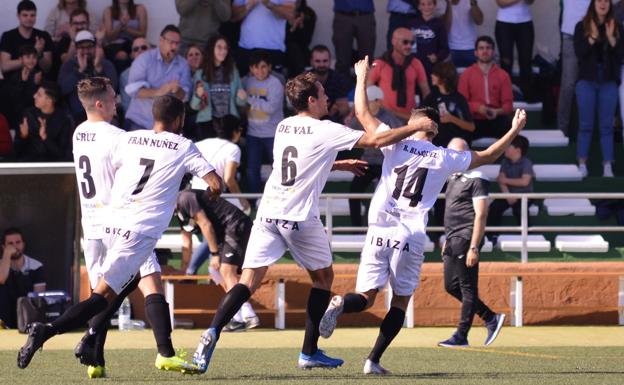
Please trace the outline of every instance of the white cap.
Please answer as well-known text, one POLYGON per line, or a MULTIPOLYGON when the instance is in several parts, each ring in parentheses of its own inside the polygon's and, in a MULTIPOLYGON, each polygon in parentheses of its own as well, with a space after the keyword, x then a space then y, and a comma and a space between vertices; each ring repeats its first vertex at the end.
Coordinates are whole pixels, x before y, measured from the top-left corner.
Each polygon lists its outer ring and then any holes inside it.
POLYGON ((366 92, 368 100, 369 101, 379 100, 383 100, 384 96, 384 94, 381 88, 377 86, 372 85, 372 86, 367 87, 366 92))
POLYGON ((77 33, 75 38, 75 42, 76 44, 84 41, 88 41, 93 43, 97 42, 94 36, 90 31, 86 30, 82 30, 77 33))

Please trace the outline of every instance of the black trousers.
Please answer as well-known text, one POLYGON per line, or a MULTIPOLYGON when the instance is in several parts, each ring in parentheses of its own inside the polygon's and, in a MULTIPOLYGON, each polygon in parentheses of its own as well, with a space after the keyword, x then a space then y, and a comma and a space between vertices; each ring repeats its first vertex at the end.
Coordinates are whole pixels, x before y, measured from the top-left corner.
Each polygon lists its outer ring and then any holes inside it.
POLYGON ((495 314, 478 298, 478 275, 479 267, 478 263, 474 266, 470 268, 466 266, 466 255, 470 246, 470 241, 459 237, 452 237, 446 240, 446 246, 443 252, 445 289, 451 295, 457 299, 462 303, 461 310, 461 316, 457 331, 465 338, 471 328, 475 312, 484 321, 490 321, 495 314))
POLYGON ((513 56, 514 46, 517 48, 520 73, 520 87, 526 99, 532 97, 531 81, 532 75, 532 59, 534 39, 534 27, 532 21, 521 23, 510 23, 497 21, 495 27, 495 35, 500 54, 501 68, 508 72, 512 77, 513 56))
MULTIPOLYGON (((381 165, 369 165, 369 167, 363 176, 355 176, 351 183, 349 192, 354 193, 361 193, 365 192, 375 179, 379 179, 381 176, 381 165)), ((362 216, 361 214, 362 200, 358 199, 349 199, 349 207, 352 226, 362 226, 362 216)))

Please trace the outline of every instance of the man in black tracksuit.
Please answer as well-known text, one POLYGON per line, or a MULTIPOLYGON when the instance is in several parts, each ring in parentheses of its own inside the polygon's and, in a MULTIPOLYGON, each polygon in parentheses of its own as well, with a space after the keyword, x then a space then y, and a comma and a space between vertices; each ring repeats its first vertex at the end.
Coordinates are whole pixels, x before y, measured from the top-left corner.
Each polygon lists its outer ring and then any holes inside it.
MULTIPOLYGON (((446 238, 442 253, 444 264, 444 274, 445 288, 447 292, 462 302, 461 317, 457 330, 449 340, 442 341, 438 345, 447 347, 468 346, 467 336, 472 324, 475 313, 485 321, 489 333, 484 345, 490 345, 498 335, 505 318, 505 314, 494 314, 478 297, 478 265, 480 248, 483 242, 483 238, 487 216, 489 183, 479 171, 475 170, 467 173, 457 173, 450 176, 447 182, 446 193, 444 222, 446 238)), ((449 143, 448 148, 459 151, 465 151, 469 150, 467 143, 463 139, 455 138, 449 143)))

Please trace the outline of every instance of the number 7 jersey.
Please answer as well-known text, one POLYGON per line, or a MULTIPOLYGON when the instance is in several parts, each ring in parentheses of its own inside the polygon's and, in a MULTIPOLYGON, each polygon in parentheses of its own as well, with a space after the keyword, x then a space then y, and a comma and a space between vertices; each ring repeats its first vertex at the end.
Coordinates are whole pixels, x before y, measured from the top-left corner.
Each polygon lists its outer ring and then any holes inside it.
MULTIPOLYGON (((382 166, 382 175, 374 193, 369 210, 369 224, 378 224, 383 225, 393 218, 405 224, 415 232, 424 232, 427 224, 427 214, 435 202, 448 177, 455 172, 465 171, 471 163, 471 155, 470 151, 460 152, 436 146, 425 140, 417 140, 411 137, 396 144, 382 148, 384 159, 382 166)), ((376 130, 380 132, 390 130, 389 126, 383 124, 376 130)))

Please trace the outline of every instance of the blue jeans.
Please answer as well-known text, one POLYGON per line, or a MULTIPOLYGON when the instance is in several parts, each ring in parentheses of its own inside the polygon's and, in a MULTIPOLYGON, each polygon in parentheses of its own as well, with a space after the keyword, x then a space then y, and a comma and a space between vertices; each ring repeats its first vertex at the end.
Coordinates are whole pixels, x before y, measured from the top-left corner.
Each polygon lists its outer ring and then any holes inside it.
POLYGON ((580 159, 588 159, 589 150, 592 138, 592 134, 596 112, 598 112, 598 122, 600 133, 600 141, 602 153, 603 163, 614 161, 613 125, 613 121, 618 101, 618 90, 616 82, 596 82, 584 80, 579 80, 576 85, 576 94, 578 107, 579 123, 579 131, 577 141, 577 157, 580 159))
POLYGON ((195 275, 203 263, 210 258, 211 255, 207 241, 202 241, 201 243, 193 253, 188 267, 185 274, 191 275, 195 275))
POLYGON ((476 62, 476 58, 474 50, 451 50, 450 53, 451 60, 456 67, 463 67, 465 68, 470 66, 476 62))
POLYGON ((251 193, 261 192, 261 186, 262 182, 261 177, 261 168, 263 156, 268 155, 272 164, 273 160, 273 147, 274 139, 273 137, 267 138, 261 138, 248 135, 246 138, 247 154, 247 177, 248 191, 251 193))

